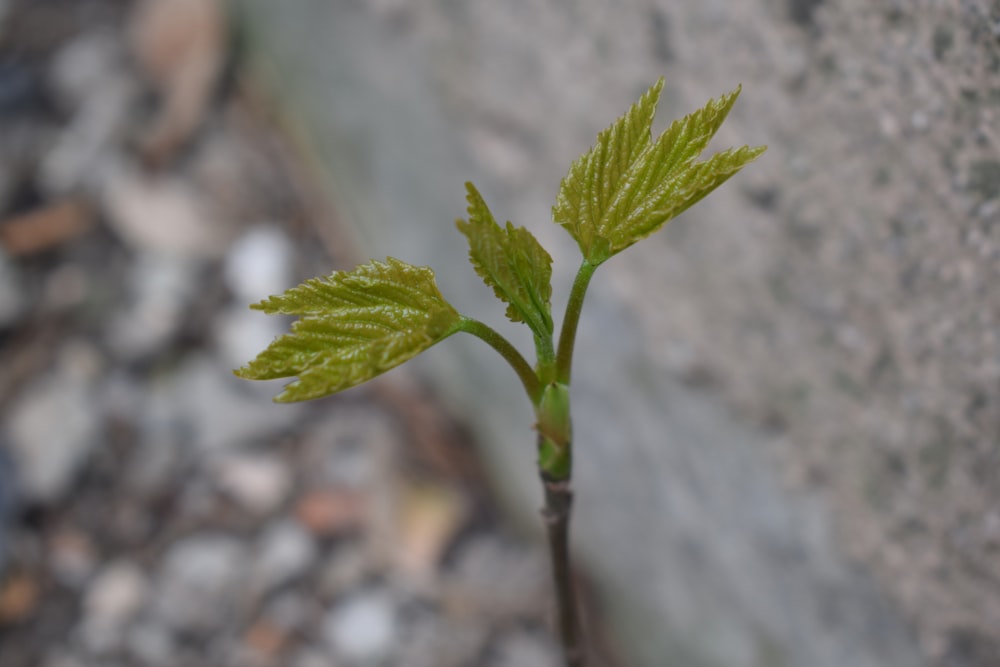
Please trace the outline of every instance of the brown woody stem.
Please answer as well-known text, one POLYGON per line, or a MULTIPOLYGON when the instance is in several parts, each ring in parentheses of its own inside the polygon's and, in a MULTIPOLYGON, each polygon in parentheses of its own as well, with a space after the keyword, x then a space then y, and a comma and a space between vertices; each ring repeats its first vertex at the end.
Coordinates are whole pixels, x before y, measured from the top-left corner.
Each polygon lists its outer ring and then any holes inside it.
POLYGON ((550 479, 543 472, 542 477, 545 499, 545 506, 541 512, 546 526, 556 592, 558 625, 561 643, 564 650, 566 667, 584 667, 584 651, 578 618, 576 600, 572 580, 568 536, 573 496, 569 479, 561 480, 550 479))

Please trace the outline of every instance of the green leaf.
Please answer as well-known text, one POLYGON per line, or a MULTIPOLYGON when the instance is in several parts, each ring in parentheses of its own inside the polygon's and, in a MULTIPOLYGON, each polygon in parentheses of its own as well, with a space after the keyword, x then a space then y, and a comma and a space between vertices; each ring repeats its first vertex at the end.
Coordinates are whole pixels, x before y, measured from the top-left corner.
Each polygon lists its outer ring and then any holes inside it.
POLYGON ((250 307, 271 314, 297 315, 301 318, 293 323, 290 333, 278 337, 255 359, 235 373, 241 378, 262 380, 299 376, 274 399, 279 402, 299 401, 325 396, 359 384, 401 364, 458 330, 462 316, 440 295, 431 268, 413 266, 389 257, 385 263, 374 261, 349 272, 336 272, 325 278, 313 278, 277 296, 273 296, 250 307))
POLYGON ((528 230, 522 227, 516 228, 508 221, 504 229, 498 225, 481 196, 472 183, 466 183, 468 207, 468 220, 457 220, 458 229, 468 238, 470 248, 469 257, 476 271, 488 286, 492 287, 497 297, 508 304, 506 314, 513 322, 526 322, 538 337, 551 338, 553 327, 550 307, 551 287, 551 257, 528 230))
POLYGON ((574 237, 588 263, 598 264, 658 230, 667 222, 701 199, 762 153, 766 147, 728 149, 705 161, 695 162, 725 119, 739 94, 740 88, 709 102, 705 107, 673 123, 653 142, 650 130, 663 83, 661 78, 618 120, 599 134, 595 146, 574 162, 562 182, 552 217, 574 237))

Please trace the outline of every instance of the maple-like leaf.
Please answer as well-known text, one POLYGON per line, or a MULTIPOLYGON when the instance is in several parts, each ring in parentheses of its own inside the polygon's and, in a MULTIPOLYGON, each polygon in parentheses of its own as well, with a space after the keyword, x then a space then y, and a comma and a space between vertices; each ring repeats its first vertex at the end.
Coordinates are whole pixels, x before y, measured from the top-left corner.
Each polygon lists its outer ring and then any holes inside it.
POLYGON ((702 109, 674 122, 653 142, 650 129, 663 83, 661 78, 621 117, 599 134, 595 145, 574 162, 561 184, 552 217, 574 237, 588 263, 598 264, 658 230, 667 222, 704 197, 764 151, 766 147, 728 149, 704 161, 696 161, 725 119, 739 94, 740 88, 709 102, 702 109))
POLYGON ((271 314, 297 315, 290 332, 277 338, 251 362, 236 372, 239 377, 259 380, 296 377, 274 400, 280 402, 300 401, 324 396, 355 386, 399 365, 457 331, 463 318, 439 293, 431 268, 414 266, 390 257, 384 263, 373 261, 348 272, 336 272, 327 277, 310 279, 280 295, 274 296, 250 307, 271 314))
POLYGON ((525 322, 537 336, 550 337, 553 331, 550 303, 551 291, 551 257, 528 230, 522 227, 515 228, 509 221, 503 228, 497 223, 482 197, 472 183, 466 183, 468 207, 468 220, 457 220, 458 229, 468 238, 470 248, 469 257, 476 271, 488 286, 492 287, 497 297, 508 304, 506 314, 513 322, 525 322))

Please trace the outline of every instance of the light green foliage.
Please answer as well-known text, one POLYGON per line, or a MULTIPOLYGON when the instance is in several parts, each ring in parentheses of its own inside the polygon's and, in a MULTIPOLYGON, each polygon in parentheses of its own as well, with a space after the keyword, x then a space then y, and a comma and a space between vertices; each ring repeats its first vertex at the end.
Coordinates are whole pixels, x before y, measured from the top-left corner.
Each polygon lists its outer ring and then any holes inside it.
POLYGON ((426 267, 416 267, 390 257, 385 263, 374 261, 349 272, 336 272, 325 278, 313 278, 277 296, 273 296, 251 307, 269 314, 297 315, 301 318, 293 323, 291 332, 276 339, 250 363, 235 373, 242 378, 261 380, 299 376, 274 399, 280 402, 302 401, 331 394, 364 382, 408 360, 458 330, 462 317, 443 298, 435 283, 433 271, 426 267))
POLYGON ((507 317, 515 322, 525 322, 539 338, 550 338, 554 330, 550 308, 551 286, 551 257, 528 230, 522 227, 515 228, 509 221, 503 229, 497 223, 476 188, 470 183, 466 183, 468 207, 468 220, 457 220, 458 229, 468 238, 470 249, 469 258, 476 271, 488 286, 492 287, 497 297, 508 304, 507 317))
POLYGON ((673 123, 653 142, 651 136, 651 124, 663 84, 662 78, 637 101, 625 115, 599 134, 596 145, 574 162, 562 183, 553 212, 553 219, 565 228, 578 243, 587 262, 598 264, 661 228, 664 224, 704 197, 764 151, 764 147, 728 149, 705 161, 695 162, 723 122, 740 92, 740 88, 709 102, 705 107, 673 123))
POLYGON ((656 230, 721 184, 764 151, 764 147, 725 150, 704 161, 696 161, 726 117, 740 92, 739 88, 669 126, 654 142, 649 132, 663 83, 662 78, 616 122, 599 134, 596 144, 573 164, 561 184, 552 217, 576 239, 585 257, 570 294, 556 352, 553 346, 553 322, 550 306, 551 257, 528 230, 509 223, 501 228, 473 184, 467 183, 468 218, 456 223, 469 242, 469 257, 477 273, 506 305, 509 319, 527 324, 534 333, 538 363, 533 369, 510 342, 485 324, 460 315, 439 293, 431 269, 414 267, 392 258, 308 281, 252 307, 268 313, 300 316, 288 334, 281 336, 236 375, 249 379, 297 378, 274 400, 297 401, 324 396, 357 385, 400 364, 459 330, 481 338, 505 357, 520 378, 538 415, 540 466, 551 479, 567 479, 570 471, 569 385, 572 350, 585 292, 596 266, 656 230))

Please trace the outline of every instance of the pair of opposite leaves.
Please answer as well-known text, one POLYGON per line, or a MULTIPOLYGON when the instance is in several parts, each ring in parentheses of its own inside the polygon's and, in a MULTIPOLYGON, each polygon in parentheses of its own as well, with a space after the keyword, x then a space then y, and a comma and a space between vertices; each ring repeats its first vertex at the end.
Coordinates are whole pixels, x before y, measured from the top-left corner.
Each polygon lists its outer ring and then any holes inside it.
MULTIPOLYGON (((384 262, 373 261, 350 271, 312 279, 250 307, 267 313, 299 316, 289 333, 277 338, 251 362, 236 372, 239 377, 259 380, 296 377, 274 400, 285 403, 321 397, 352 387, 405 362, 460 329, 467 320, 446 301, 437 288, 432 270, 389 258, 384 262)), ((653 117, 663 84, 662 78, 621 117, 599 134, 595 146, 575 161, 561 184, 552 217, 577 241, 585 262, 595 267, 655 231, 715 189, 766 149, 762 147, 728 149, 702 161, 696 161, 725 119, 740 92, 740 88, 707 103, 702 109, 674 122, 654 141, 650 133, 653 117)), ((470 259, 476 271, 506 305, 509 319, 528 324, 537 338, 552 340, 553 322, 550 310, 551 257, 526 228, 498 225, 478 191, 467 182, 468 219, 456 223, 470 244, 470 259)))

